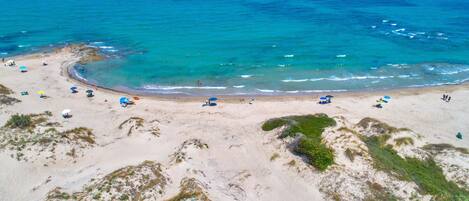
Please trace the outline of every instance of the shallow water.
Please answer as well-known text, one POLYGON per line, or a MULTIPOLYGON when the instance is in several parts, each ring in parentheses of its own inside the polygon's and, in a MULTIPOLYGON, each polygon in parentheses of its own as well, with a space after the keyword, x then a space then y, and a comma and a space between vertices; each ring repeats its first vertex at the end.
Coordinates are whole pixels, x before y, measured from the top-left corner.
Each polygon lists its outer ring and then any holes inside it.
POLYGON ((129 1, 111 0, 94 1, 88 0, 44 0, 40 1, 18 0, 8 2, 8 11, 2 13, 0 20, 0 54, 7 56, 36 50, 43 47, 82 42, 101 48, 102 52, 110 56, 109 60, 75 68, 78 76, 93 83, 112 88, 125 88, 157 93, 216 94, 244 94, 248 93, 275 94, 310 92, 389 89, 387 88, 426 86, 461 83, 469 80, 469 2, 462 0, 399 0, 395 1, 341 0, 318 1, 304 0, 279 1, 257 0, 206 1, 144 0, 129 1))

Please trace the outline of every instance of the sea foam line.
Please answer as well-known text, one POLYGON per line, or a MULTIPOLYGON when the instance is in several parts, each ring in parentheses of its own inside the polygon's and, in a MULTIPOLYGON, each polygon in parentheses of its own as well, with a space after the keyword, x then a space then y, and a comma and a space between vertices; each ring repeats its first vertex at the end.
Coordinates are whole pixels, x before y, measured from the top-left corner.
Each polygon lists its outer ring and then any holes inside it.
POLYGON ((223 90, 227 88, 228 87, 220 86, 203 86, 199 87, 193 86, 160 86, 150 85, 146 85, 142 88, 149 90, 169 90, 186 89, 196 89, 213 90, 211 89, 218 90, 223 90))

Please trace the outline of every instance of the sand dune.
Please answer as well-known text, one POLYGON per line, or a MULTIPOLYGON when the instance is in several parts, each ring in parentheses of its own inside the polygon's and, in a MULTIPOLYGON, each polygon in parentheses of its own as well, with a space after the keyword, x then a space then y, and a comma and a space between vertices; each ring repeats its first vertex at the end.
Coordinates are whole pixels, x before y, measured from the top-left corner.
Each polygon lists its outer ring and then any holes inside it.
MULTIPOLYGON (((149 200, 168 200, 182 195, 184 185, 191 185, 203 193, 198 199, 223 200, 330 200, 332 195, 327 193, 338 186, 348 186, 352 189, 342 196, 349 196, 353 199, 360 199, 364 193, 357 186, 354 190, 352 175, 358 172, 365 175, 382 174, 372 168, 364 157, 356 162, 347 162, 340 150, 350 142, 337 142, 333 133, 325 134, 324 138, 330 147, 336 147, 337 163, 325 172, 320 172, 304 162, 301 157, 293 154, 288 150, 286 141, 277 139, 274 132, 265 132, 261 130, 262 123, 271 118, 293 115, 324 113, 332 117, 345 119, 343 124, 353 128, 363 118, 370 117, 400 128, 407 128, 413 132, 420 145, 445 143, 469 149, 469 106, 466 99, 469 95, 469 87, 465 85, 418 89, 397 90, 382 92, 336 93, 332 104, 324 105, 317 104, 318 95, 295 97, 258 97, 252 105, 238 97, 222 97, 217 107, 202 107, 205 97, 152 97, 140 96, 135 105, 124 108, 119 105, 119 98, 125 94, 85 85, 68 77, 67 68, 77 62, 84 62, 83 55, 67 47, 57 51, 16 57, 16 64, 29 67, 28 73, 20 73, 17 67, 0 67, 0 83, 15 92, 6 96, 22 101, 7 105, 0 105, 0 125, 4 125, 13 114, 41 114, 49 110, 51 115, 30 132, 39 133, 53 127, 58 134, 78 128, 89 128, 93 136, 92 146, 80 146, 57 140, 61 148, 46 153, 48 157, 38 157, 36 149, 28 150, 29 143, 21 151, 3 147, 0 153, 0 200, 44 200, 56 188, 71 195, 75 192, 83 192, 86 186, 101 185, 96 179, 104 178, 116 170, 129 166, 137 167, 145 161, 160 164, 166 178, 164 186, 157 186, 161 193, 149 200), (383 95, 389 95, 393 98, 381 110, 371 106, 383 95), (73 118, 64 119, 61 115, 62 109, 71 109, 73 118), (440 100, 442 93, 448 93, 453 97, 450 103, 440 100), (95 97, 87 98, 84 91, 89 88, 95 89, 95 97), (336 184, 337 177, 347 177, 351 183, 336 184), (68 90, 73 84, 78 86, 79 93, 73 94, 68 90), (41 98, 35 93, 43 89, 48 98, 41 98), (16 156, 20 151, 28 160, 19 160, 16 156), (459 131, 465 136, 461 140, 454 137, 459 131), (20 91, 28 91, 29 95, 21 96, 20 91), (76 155, 69 153, 74 146, 76 155), (42 61, 47 61, 48 66, 42 66, 42 61), (348 171, 354 165, 357 169, 348 171)), ((410 196, 415 183, 401 183, 385 176, 383 180, 410 191, 394 193, 403 197, 410 196)), ((445 153, 447 157, 454 158, 453 162, 469 169, 465 156, 458 154, 445 153)), ((450 171, 447 177, 459 180, 468 175, 456 175, 450 171)), ((155 192, 141 190, 149 198, 155 192)), ((451 166, 444 162, 444 157, 440 155, 436 160, 451 166)))

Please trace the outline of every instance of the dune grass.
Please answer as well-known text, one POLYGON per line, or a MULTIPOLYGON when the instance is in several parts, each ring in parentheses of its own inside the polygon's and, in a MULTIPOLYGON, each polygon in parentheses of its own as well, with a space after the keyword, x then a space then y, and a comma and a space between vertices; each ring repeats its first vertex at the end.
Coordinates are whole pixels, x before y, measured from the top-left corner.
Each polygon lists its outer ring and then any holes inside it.
POLYGON ((396 146, 407 145, 413 145, 414 143, 413 139, 409 137, 400 137, 402 138, 398 138, 394 139, 394 140, 396 144, 396 146))
POLYGON ((13 91, 5 86, 1 84, 0 85, 0 94, 4 95, 8 95, 13 93, 13 91))
POLYGON ((32 119, 30 115, 16 114, 14 116, 13 114, 7 122, 6 121, 5 127, 13 128, 17 128, 24 129, 29 128, 33 123, 32 119))
POLYGON ((415 158, 402 158, 397 153, 390 145, 386 145, 385 143, 389 137, 388 135, 380 135, 382 136, 363 137, 365 142, 368 147, 370 155, 373 159, 373 164, 375 168, 391 173, 400 179, 415 182, 419 187, 422 192, 433 195, 435 200, 451 200, 458 201, 469 200, 469 192, 460 188, 453 182, 447 181, 440 167, 430 158, 426 160, 419 160, 415 158))
POLYGON ((321 136, 325 128, 336 125, 335 120, 324 114, 318 114, 314 115, 292 116, 277 118, 266 121, 262 126, 263 131, 269 131, 286 125, 286 127, 279 136, 280 138, 289 137, 294 137, 301 133, 302 136, 294 150, 296 152, 307 157, 309 163, 318 169, 322 171, 324 170, 334 162, 334 155, 332 150, 322 143, 322 138, 321 136))

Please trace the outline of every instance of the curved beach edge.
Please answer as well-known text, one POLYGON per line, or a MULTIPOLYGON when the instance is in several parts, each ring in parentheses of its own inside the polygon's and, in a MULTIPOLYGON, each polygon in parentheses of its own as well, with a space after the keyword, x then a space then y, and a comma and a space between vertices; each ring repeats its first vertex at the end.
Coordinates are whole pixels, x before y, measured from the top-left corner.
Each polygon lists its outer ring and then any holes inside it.
MULTIPOLYGON (((199 101, 204 99, 208 96, 206 95, 171 94, 163 94, 146 92, 139 90, 134 90, 127 88, 120 89, 105 87, 91 82, 79 76, 75 70, 75 65, 83 65, 108 59, 105 55, 100 52, 99 48, 94 47, 83 43, 76 43, 67 45, 50 50, 55 53, 64 52, 72 54, 71 58, 62 64, 61 75, 65 77, 74 84, 80 85, 83 87, 91 88, 109 93, 131 96, 136 96, 161 100, 186 101, 199 101)), ((322 95, 329 94, 337 96, 368 96, 391 95, 415 95, 435 91, 439 91, 443 93, 448 93, 463 88, 465 89, 469 87, 469 82, 464 82, 466 83, 457 84, 434 86, 412 87, 408 87, 374 90, 365 90, 333 92, 318 92, 291 94, 271 94, 221 95, 216 95, 225 101, 233 102, 237 102, 241 99, 249 98, 250 99, 255 97, 258 100, 275 101, 315 99, 322 95)), ((46 53, 29 53, 27 54, 14 56, 16 58, 21 58, 41 55, 46 53)))

